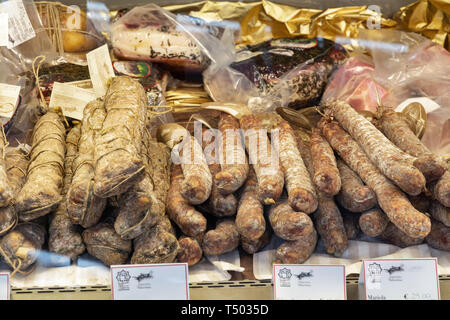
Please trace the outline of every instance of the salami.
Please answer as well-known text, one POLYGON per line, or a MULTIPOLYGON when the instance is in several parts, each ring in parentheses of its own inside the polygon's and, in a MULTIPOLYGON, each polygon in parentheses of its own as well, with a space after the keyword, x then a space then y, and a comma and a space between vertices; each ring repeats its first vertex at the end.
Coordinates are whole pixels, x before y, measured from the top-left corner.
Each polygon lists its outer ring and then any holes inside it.
POLYGON ((310 144, 313 167, 314 167, 314 173, 313 180, 318 191, 323 192, 326 196, 331 197, 337 194, 341 188, 341 180, 334 153, 332 149, 326 140, 324 140, 320 133, 320 129, 314 128, 311 137, 310 144))
POLYGON ((283 190, 284 182, 284 177, 278 162, 278 157, 273 157, 271 144, 260 120, 254 115, 245 115, 240 120, 240 127, 244 130, 245 146, 249 155, 250 162, 252 163, 256 174, 258 183, 258 195, 261 201, 267 205, 274 204, 279 198, 283 190))
POLYGON ((412 156, 418 158, 412 163, 425 175, 427 182, 435 180, 442 176, 446 169, 445 163, 437 156, 432 153, 420 140, 409 127, 405 119, 398 113, 391 110, 385 110, 378 122, 379 126, 384 135, 399 148, 412 156))
POLYGON ((378 208, 375 208, 362 213, 359 219, 359 225, 362 232, 367 235, 371 237, 376 237, 382 234, 386 228, 389 222, 388 218, 384 212, 378 208))
POLYGON ((219 192, 224 195, 230 194, 238 190, 244 183, 248 175, 249 169, 248 161, 242 141, 242 137, 239 128, 239 122, 232 116, 226 113, 221 113, 218 128, 220 135, 220 159, 221 171, 215 174, 215 184, 219 192))
POLYGON ((450 208, 444 206, 440 203, 438 201, 434 200, 431 204, 429 211, 429 212, 434 219, 444 224, 445 226, 450 227, 450 208))
POLYGON ((436 181, 429 184, 428 188, 432 195, 434 199, 438 201, 443 205, 447 207, 450 207, 450 171, 448 170, 447 170, 440 179, 436 181))
POLYGON ((224 219, 218 221, 215 229, 208 231, 203 238, 202 249, 205 255, 220 255, 232 251, 238 247, 240 238, 235 223, 232 219, 224 219))
POLYGON ((289 203, 294 210, 303 212, 307 214, 314 212, 317 208, 317 196, 315 190, 308 172, 301 157, 296 141, 295 134, 291 127, 285 120, 279 122, 275 128, 279 130, 279 137, 280 141, 278 149, 281 167, 285 178, 285 183, 288 195, 288 199, 289 203))
POLYGON ((431 203, 432 199, 426 196, 425 193, 422 193, 417 196, 408 196, 408 198, 411 203, 415 209, 419 211, 424 213, 429 212, 429 210, 431 203))
POLYGON ((441 250, 450 251, 450 227, 446 226, 443 224, 435 220, 432 220, 432 225, 430 234, 427 236, 425 240, 428 245, 434 248, 441 250))
POLYGON ((275 234, 281 238, 285 240, 291 240, 289 241, 297 240, 304 237, 305 235, 313 232, 314 228, 313 222, 309 216, 302 212, 298 212, 294 211, 287 201, 282 201, 274 205, 270 209, 268 214, 269 220, 273 229, 275 234))
POLYGON ((382 173, 391 180, 406 193, 412 195, 418 195, 424 190, 426 181, 424 176, 417 168, 412 165, 412 157, 398 148, 390 141, 369 121, 361 115, 348 104, 342 101, 338 101, 328 106, 331 113, 343 127, 361 147, 367 155, 371 162, 375 164, 382 173))
POLYGON ((342 184, 341 189, 336 198, 337 202, 344 208, 352 212, 359 213, 373 208, 377 203, 377 199, 375 194, 372 189, 365 185, 364 184, 359 176, 345 164, 345 162, 338 158, 337 162, 342 184))
POLYGON ((380 208, 386 213, 390 220, 394 224, 409 236, 415 238, 423 238, 430 232, 430 219, 424 214, 416 210, 411 204, 405 194, 392 183, 375 167, 361 148, 352 137, 341 128, 337 122, 323 119, 318 123, 322 133, 333 148, 352 170, 356 172, 367 185, 375 192, 380 208))
POLYGON ((249 173, 248 178, 242 191, 239 202, 238 209, 235 221, 236 226, 239 233, 242 237, 248 240, 257 240, 262 236, 266 229, 266 222, 264 216, 264 211, 263 206, 258 197, 257 192, 257 186, 256 175, 252 167, 249 173))
MULTIPOLYGON (((327 253, 337 256, 341 256, 347 247, 348 241, 344 223, 340 212, 333 198, 327 196, 323 193, 317 190, 316 189, 318 197, 318 207, 313 216, 314 224, 319 234, 323 240, 327 253)), ((314 175, 314 170, 309 143, 298 136, 299 149, 302 157, 309 172, 312 178, 314 175)))
POLYGON ((409 236, 401 230, 391 223, 389 223, 381 235, 381 239, 388 242, 389 243, 397 246, 403 248, 420 244, 425 240, 422 238, 413 238, 409 236))
POLYGON ((358 214, 353 213, 349 212, 342 212, 342 216, 346 233, 348 241, 349 240, 351 240, 356 239, 360 232, 359 223, 359 219, 360 215, 358 214))
POLYGON ((245 252, 249 254, 253 254, 261 250, 269 244, 271 239, 272 234, 271 229, 267 228, 261 237, 257 239, 253 240, 247 239, 241 236, 241 241, 240 243, 242 248, 245 252))
POLYGON ((314 251, 317 243, 317 232, 314 230, 313 232, 307 235, 303 238, 295 241, 287 241, 280 245, 277 249, 275 255, 276 261, 274 262, 279 262, 283 264, 300 264, 306 261, 311 255, 314 251))
POLYGON ((184 179, 183 173, 180 165, 174 165, 172 169, 171 180, 171 184, 168 193, 166 205, 167 205, 167 211, 170 218, 181 230, 186 236, 195 236, 201 233, 204 233, 206 229, 206 221, 205 217, 186 201, 181 194, 181 186, 184 179))
POLYGON ((185 263, 189 264, 187 266, 192 266, 198 263, 201 259, 203 255, 203 252, 200 245, 196 239, 189 237, 183 236, 178 239, 179 247, 180 247, 178 251, 177 258, 178 262, 185 263))

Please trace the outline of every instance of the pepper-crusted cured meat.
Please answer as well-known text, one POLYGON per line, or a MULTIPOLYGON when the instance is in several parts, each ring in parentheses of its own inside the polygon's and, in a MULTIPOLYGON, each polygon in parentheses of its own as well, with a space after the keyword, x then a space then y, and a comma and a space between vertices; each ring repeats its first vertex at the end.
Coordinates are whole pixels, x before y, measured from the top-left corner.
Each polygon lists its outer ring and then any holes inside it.
POLYGON ((249 170, 249 165, 244 146, 242 144, 242 137, 239 128, 239 123, 237 119, 230 115, 225 113, 221 113, 218 128, 221 137, 220 142, 220 160, 221 170, 215 176, 215 184, 220 193, 224 195, 232 193, 236 191, 245 183, 249 170))
POLYGON ((254 115, 245 115, 240 120, 240 127, 244 130, 245 144, 251 164, 252 164, 256 174, 258 183, 258 195, 261 201, 265 204, 274 204, 279 198, 283 190, 284 182, 284 175, 280 168, 278 161, 278 157, 274 156, 271 144, 260 120, 254 115))
POLYGON ((235 223, 238 231, 241 236, 242 237, 252 241, 261 237, 266 229, 266 222, 264 216, 264 209, 262 204, 258 197, 257 190, 258 184, 254 170, 251 168, 247 179, 241 193, 235 223))
POLYGON ((104 99, 104 106, 107 113, 103 123, 102 129, 95 139, 95 149, 94 158, 95 162, 94 195, 105 198, 119 195, 124 192, 138 180, 144 172, 144 165, 141 153, 143 134, 145 129, 147 101, 145 91, 140 83, 136 80, 126 76, 118 76, 113 78, 104 99))
POLYGON ((306 261, 311 255, 314 251, 317 243, 317 232, 314 230, 313 232, 298 240, 294 241, 287 241, 280 245, 277 249, 275 253, 275 257, 277 262, 279 261, 283 264, 300 264, 306 261))
MULTIPOLYGON (((327 196, 323 193, 317 190, 316 190, 318 197, 318 207, 313 216, 314 223, 317 231, 323 240, 326 250, 329 254, 333 254, 340 257, 347 247, 348 241, 344 223, 340 212, 333 198, 327 196)), ((310 175, 312 178, 314 175, 314 170, 309 143, 298 136, 297 140, 302 157, 310 175)))
POLYGON ((106 204, 106 199, 98 197, 94 193, 94 180, 95 168, 94 160, 95 140, 99 135, 106 116, 106 112, 101 99, 97 99, 87 104, 83 111, 83 119, 81 125, 81 135, 78 144, 78 154, 73 161, 72 167, 73 175, 66 199, 67 212, 73 223, 81 225, 84 228, 88 228, 97 224, 100 220, 106 204))
POLYGON ((345 164, 342 160, 338 159, 337 164, 341 178, 342 185, 340 191, 336 197, 337 202, 346 209, 352 212, 362 212, 373 208, 377 203, 376 195, 369 187, 364 184, 359 176, 345 164))
POLYGON ((310 145, 311 151, 312 161, 314 169, 314 173, 313 180, 317 189, 321 192, 330 197, 331 197, 337 194, 341 188, 341 178, 338 170, 334 153, 327 141, 320 135, 320 129, 314 128, 311 135, 310 145))
POLYGON ((171 184, 169 189, 166 203, 167 207, 167 212, 170 218, 181 230, 186 236, 195 236, 201 233, 204 233, 206 229, 206 218, 185 200, 181 194, 181 186, 184 179, 183 173, 180 165, 174 165, 172 169, 171 178, 171 184))
POLYGON ((295 134, 288 122, 283 120, 278 123, 275 128, 279 130, 279 136, 280 142, 278 148, 280 163, 285 179, 285 185, 287 190, 289 203, 294 210, 303 212, 307 214, 314 212, 317 208, 317 196, 315 190, 308 172, 301 157, 296 141, 295 134))
POLYGON ((398 113, 391 110, 385 110, 378 122, 379 126, 384 135, 398 147, 405 152, 417 158, 413 163, 426 177, 427 182, 435 180, 444 174, 446 167, 445 163, 437 156, 432 153, 420 140, 409 127, 405 119, 398 113))
POLYGON ((365 152, 370 160, 384 175, 390 179, 405 192, 411 195, 418 195, 425 189, 425 177, 417 168, 412 165, 412 157, 399 149, 390 141, 369 121, 361 115, 348 104, 340 100, 329 105, 328 107, 332 114, 342 126, 346 130, 365 152))
POLYGON ((205 255, 220 255, 232 251, 238 247, 240 238, 234 220, 230 219, 224 219, 218 221, 215 229, 207 231, 204 236, 202 245, 202 249, 205 255))
POLYGON ((423 238, 430 232, 430 219, 424 214, 416 210, 411 204, 405 194, 392 183, 372 164, 367 156, 355 140, 339 126, 338 122, 322 120, 319 123, 322 133, 339 155, 353 171, 355 171, 368 186, 374 191, 377 196, 378 203, 381 208, 395 225, 408 235, 415 238, 423 238))
POLYGON ((359 225, 362 232, 371 237, 376 237, 382 234, 386 228, 389 222, 388 218, 384 212, 378 208, 375 208, 362 213, 359 219, 359 225))
POLYGON ((32 139, 32 146, 27 173, 26 181, 16 199, 15 209, 18 214, 20 219, 24 221, 29 221, 45 215, 51 212, 59 203, 62 199, 61 192, 63 181, 65 149, 65 129, 59 115, 54 112, 48 112, 37 121, 34 129, 32 139))

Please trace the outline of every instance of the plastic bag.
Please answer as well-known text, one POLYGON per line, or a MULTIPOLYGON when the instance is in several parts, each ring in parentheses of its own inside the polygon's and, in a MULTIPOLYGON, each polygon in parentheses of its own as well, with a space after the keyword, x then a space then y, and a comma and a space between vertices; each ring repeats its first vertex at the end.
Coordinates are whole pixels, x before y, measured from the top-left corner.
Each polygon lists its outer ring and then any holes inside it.
POLYGON ((248 105, 254 113, 273 111, 277 107, 289 106, 299 108, 316 103, 322 94, 329 76, 336 66, 343 62, 347 56, 344 48, 332 41, 321 38, 307 39, 303 38, 274 39, 254 46, 249 46, 237 53, 235 61, 230 65, 212 66, 204 72, 204 83, 214 101, 229 101, 248 105))

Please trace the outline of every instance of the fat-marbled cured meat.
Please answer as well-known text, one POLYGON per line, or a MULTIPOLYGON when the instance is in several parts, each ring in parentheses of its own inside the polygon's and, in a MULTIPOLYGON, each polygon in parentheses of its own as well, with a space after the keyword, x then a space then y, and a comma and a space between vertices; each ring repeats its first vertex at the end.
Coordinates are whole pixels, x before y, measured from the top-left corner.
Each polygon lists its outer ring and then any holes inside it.
POLYGON ((447 170, 438 181, 432 182, 428 185, 428 188, 432 195, 434 199, 435 199, 445 206, 450 208, 450 170, 447 170))
POLYGON ((375 208, 362 213, 359 219, 359 225, 362 232, 367 235, 371 237, 376 237, 382 234, 386 228, 389 222, 389 220, 385 213, 379 208, 375 208))
POLYGON ((298 240, 294 241, 287 241, 280 245, 275 252, 275 256, 276 262, 279 262, 283 264, 300 264, 306 261, 311 255, 314 251, 316 246, 318 237, 317 233, 314 229, 313 232, 298 240))
POLYGON ((36 124, 33 132, 32 141, 32 147, 29 158, 29 164, 27 170, 26 181, 16 199, 15 205, 15 209, 22 221, 29 221, 37 218, 46 215, 56 208, 62 199, 61 193, 63 182, 65 150, 65 128, 60 117, 57 113, 50 111, 41 117, 36 124))
POLYGON ((136 80, 126 76, 118 76, 113 78, 105 96, 104 103, 106 114, 101 130, 95 139, 94 163, 95 161, 94 194, 99 197, 105 198, 120 195, 138 181, 144 173, 145 167, 141 155, 142 141, 146 124, 147 99, 142 85, 136 80))
POLYGON ((334 153, 327 141, 320 135, 320 129, 314 128, 312 133, 310 142, 311 150, 311 154, 313 162, 314 172, 313 180, 317 189, 321 192, 330 197, 335 196, 341 188, 341 180, 334 153))
POLYGON ((275 128, 279 130, 279 136, 280 142, 278 148, 279 157, 282 171, 283 171, 285 179, 285 185, 287 190, 289 203, 294 210, 303 212, 307 214, 314 212, 317 208, 317 196, 315 190, 308 172, 298 149, 295 134, 289 123, 283 120, 278 123, 275 128))
POLYGON ((430 234, 425 238, 426 243, 430 246, 437 249, 441 250, 450 251, 450 227, 446 226, 438 221, 432 219, 432 225, 430 234))
POLYGON ((416 245, 423 243, 424 239, 422 238, 413 238, 409 236, 401 230, 391 223, 389 223, 383 232, 380 236, 382 240, 386 241, 389 243, 397 246, 403 248, 416 245))
POLYGON ((322 133, 333 148, 352 170, 356 172, 361 178, 376 194, 379 206, 386 213, 390 220, 394 224, 409 236, 415 238, 423 238, 430 232, 430 219, 424 214, 418 211, 412 206, 407 197, 403 192, 383 175, 378 168, 374 166, 357 142, 346 132, 340 126, 336 121, 328 121, 324 119, 319 122, 322 133))
POLYGON ((230 115, 225 113, 221 113, 218 128, 221 137, 220 142, 220 159, 221 171, 215 174, 215 183, 220 193, 224 195, 232 193, 238 190, 245 183, 249 170, 249 166, 247 157, 245 152, 245 148, 242 143, 242 137, 239 128, 239 123, 237 119, 230 115))
MULTIPOLYGON (((318 197, 318 207, 313 216, 314 224, 323 241, 327 252, 336 256, 341 256, 347 247, 348 245, 348 240, 342 216, 339 209, 334 201, 333 197, 329 197, 320 191, 316 190, 318 197)), ((298 135, 297 140, 302 157, 310 175, 310 177, 314 177, 314 168, 310 148, 310 144, 299 136, 298 135)))
POLYGON ((235 224, 234 219, 227 219, 219 220, 216 225, 216 228, 208 231, 204 236, 202 245, 202 249, 205 255, 220 255, 232 251, 238 247, 239 243, 240 237, 235 224))
POLYGON ((444 206, 439 202, 435 200, 431 203, 430 209, 429 207, 429 212, 434 219, 444 224, 445 226, 450 227, 450 207, 446 207, 444 206))
POLYGON ((201 246, 197 240, 191 237, 181 236, 178 240, 179 248, 177 256, 177 261, 183 263, 187 263, 189 267, 196 264, 202 259, 203 253, 201 246))
POLYGON ((240 127, 244 130, 245 144, 249 157, 251 163, 255 171, 258 183, 258 196, 263 203, 267 205, 275 203, 279 198, 283 190, 284 182, 284 176, 279 164, 278 157, 274 157, 274 152, 266 132, 260 120, 254 115, 245 115, 240 120, 240 127))
POLYGON ((361 178, 340 159, 338 159, 337 162, 342 185, 340 191, 336 197, 337 202, 346 209, 352 212, 362 212, 373 208, 377 203, 376 196, 372 189, 371 189, 362 182, 361 178))
POLYGON ((398 148, 416 158, 413 163, 424 175, 428 183, 441 177, 446 170, 446 165, 438 156, 433 154, 420 140, 409 127, 405 119, 398 113, 390 110, 388 111, 384 111, 381 117, 378 121, 379 126, 384 135, 398 147, 398 148))
POLYGON ((81 134, 78 144, 78 154, 73 161, 71 170, 73 174, 66 198, 66 206, 68 214, 73 223, 81 225, 84 228, 89 228, 97 224, 100 220, 106 204, 106 199, 98 197, 94 193, 94 176, 95 172, 94 159, 95 140, 101 129, 106 116, 106 112, 101 99, 97 99, 87 104, 83 111, 83 118, 81 126, 81 134))
POLYGON ((181 186, 184 179, 183 173, 180 165, 174 165, 172 169, 170 187, 168 193, 166 204, 169 217, 181 230, 186 236, 195 236, 201 233, 204 233, 206 229, 206 218, 184 199, 181 193, 181 186))
POLYGON ((266 230, 266 222, 264 216, 264 209, 257 193, 258 184, 254 170, 250 168, 249 174, 241 193, 235 223, 238 231, 242 238, 250 240, 255 240, 260 238, 266 230))
POLYGON ((270 208, 268 215, 270 223, 275 234, 284 240, 288 240, 292 241, 297 240, 304 237, 305 235, 313 232, 314 228, 313 222, 309 216, 302 212, 294 211, 287 201, 281 201, 270 208))
POLYGON ((411 195, 418 195, 424 190, 426 181, 424 176, 412 163, 414 158, 397 147, 377 129, 374 125, 355 110, 347 103, 338 101, 328 104, 328 108, 332 115, 362 148, 372 163, 376 165, 379 170, 405 192, 411 195))

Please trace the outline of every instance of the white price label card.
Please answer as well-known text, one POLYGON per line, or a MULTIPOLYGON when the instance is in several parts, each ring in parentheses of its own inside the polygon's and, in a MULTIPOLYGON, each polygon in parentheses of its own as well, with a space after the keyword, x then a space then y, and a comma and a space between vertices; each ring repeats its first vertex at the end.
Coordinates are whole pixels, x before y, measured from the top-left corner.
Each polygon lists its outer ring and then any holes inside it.
POLYGON ((91 51, 86 55, 87 59, 90 76, 95 93, 97 97, 101 97, 105 95, 108 88, 108 84, 109 80, 115 76, 115 75, 110 55, 107 44, 91 51))
POLYGON ((0 12, 8 14, 8 42, 7 47, 10 49, 15 47, 37 36, 30 20, 24 4, 22 0, 10 0, 0 3, 0 12))
POLYGON ((8 273, 0 273, 0 300, 10 300, 10 274, 8 273))
POLYGON ((121 265, 111 266, 112 296, 113 300, 189 300, 189 291, 188 268, 187 263, 171 263, 169 264, 121 265))
POLYGON ((83 120, 83 111, 86 105, 91 101, 96 99, 95 93, 90 90, 81 88, 64 83, 54 82, 54 83, 50 100, 49 107, 51 109, 59 107, 61 108, 64 115, 71 118, 79 120, 83 120))
POLYGON ((11 118, 13 115, 18 103, 21 87, 19 86, 0 83, 0 116, 2 117, 11 118))
POLYGON ((346 300, 346 288, 345 265, 299 265, 273 264, 273 271, 274 293, 274 300, 346 300))
POLYGON ((439 281, 437 267, 437 258, 424 258, 422 259, 373 259, 363 260, 359 283, 365 286, 364 292, 366 300, 439 300, 440 296, 439 281))
POLYGON ((8 26, 8 13, 0 13, 0 46, 8 46, 9 39, 8 26))

